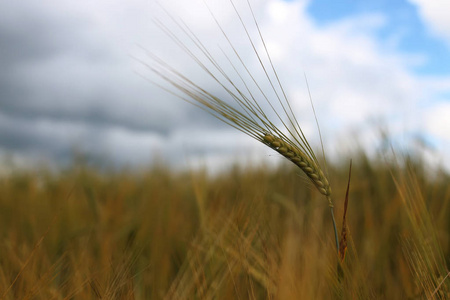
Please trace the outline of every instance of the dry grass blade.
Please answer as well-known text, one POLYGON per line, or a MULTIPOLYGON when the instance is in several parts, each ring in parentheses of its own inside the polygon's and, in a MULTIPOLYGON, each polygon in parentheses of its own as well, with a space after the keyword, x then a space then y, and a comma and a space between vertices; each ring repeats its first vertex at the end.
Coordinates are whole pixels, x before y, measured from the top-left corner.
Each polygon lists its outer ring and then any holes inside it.
POLYGON ((450 274, 450 270, 445 277, 441 280, 436 288, 433 292, 431 296, 434 297, 439 291, 443 285, 445 281, 449 278, 450 274))
POLYGON ((448 270, 445 256, 436 233, 434 221, 430 213, 417 177, 412 168, 407 162, 405 174, 394 176, 394 181, 396 185, 406 213, 409 220, 409 234, 404 237, 403 248, 404 253, 410 265, 413 276, 415 277, 417 286, 421 288, 421 293, 428 299, 447 299, 450 295, 450 285, 445 285, 445 279, 449 271, 448 270))
POLYGON ((346 218, 347 216, 348 200, 349 196, 349 192, 351 177, 351 173, 352 161, 350 161, 349 174, 348 182, 346 192, 344 206, 344 210, 343 217, 341 234, 339 244, 339 256, 342 263, 344 261, 347 248, 347 237, 348 231, 346 218))

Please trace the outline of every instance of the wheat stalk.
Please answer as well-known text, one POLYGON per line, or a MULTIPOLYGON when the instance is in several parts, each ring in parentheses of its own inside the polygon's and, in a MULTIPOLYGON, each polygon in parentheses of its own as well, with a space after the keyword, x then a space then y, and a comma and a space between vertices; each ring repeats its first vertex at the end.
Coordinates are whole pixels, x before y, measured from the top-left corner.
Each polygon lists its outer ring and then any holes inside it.
POLYGON ((214 57, 208 49, 186 24, 178 22, 169 13, 168 16, 192 45, 191 48, 166 25, 157 19, 153 20, 170 38, 177 45, 211 78, 230 96, 225 100, 212 94, 171 66, 165 61, 149 51, 145 50, 151 59, 152 64, 139 60, 170 86, 153 82, 166 91, 184 100, 205 110, 227 124, 239 130, 269 147, 277 152, 300 168, 321 194, 326 197, 331 212, 335 235, 336 246, 339 250, 339 244, 333 210, 330 185, 323 171, 296 118, 274 67, 251 6, 247 0, 249 10, 258 33, 258 39, 264 50, 262 54, 257 51, 256 40, 252 38, 245 23, 232 0, 229 0, 241 24, 250 45, 259 62, 261 69, 271 89, 273 96, 269 96, 261 87, 263 83, 257 81, 217 20, 210 9, 211 14, 231 50, 233 56, 229 56, 222 50, 227 62, 231 66, 240 81, 232 80, 232 74, 226 72, 224 67, 214 57), (267 105, 282 125, 283 130, 270 120, 263 108, 263 103, 267 105), (275 103, 281 108, 277 110, 275 103), (272 81, 271 76, 277 79, 272 81), (263 62, 265 58, 269 63, 263 62))

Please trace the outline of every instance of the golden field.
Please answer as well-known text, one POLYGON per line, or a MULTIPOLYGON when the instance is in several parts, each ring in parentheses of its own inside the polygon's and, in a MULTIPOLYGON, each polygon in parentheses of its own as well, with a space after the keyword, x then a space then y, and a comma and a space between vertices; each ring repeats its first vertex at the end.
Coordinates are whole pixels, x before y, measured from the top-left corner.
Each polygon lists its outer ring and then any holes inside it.
MULTIPOLYGON (((294 166, 284 164, 275 169, 233 167, 230 171, 209 177, 205 171, 175 171, 163 166, 156 166, 144 171, 99 171, 84 164, 77 164, 61 172, 40 171, 17 171, 2 177, 0 183, 0 299, 450 299, 450 175, 442 171, 430 171, 420 161, 406 158, 400 163, 369 159, 361 153, 353 162, 347 219, 349 231, 348 248, 344 262, 340 265, 334 244, 333 231, 327 203, 294 166)), ((329 165, 329 179, 333 190, 336 220, 340 231, 342 223, 343 206, 348 177, 348 165, 329 165)))

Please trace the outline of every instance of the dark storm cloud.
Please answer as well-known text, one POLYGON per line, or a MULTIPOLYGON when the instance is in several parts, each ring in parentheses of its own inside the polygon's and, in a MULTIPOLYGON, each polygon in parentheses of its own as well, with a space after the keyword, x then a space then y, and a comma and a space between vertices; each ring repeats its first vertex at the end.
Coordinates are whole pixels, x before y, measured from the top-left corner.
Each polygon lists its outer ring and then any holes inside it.
POLYGON ((45 9, 44 5, 37 5, 37 3, 27 2, 10 2, 2 5, 0 13, 0 39, 2 46, 0 49, 0 64, 4 67, 14 67, 19 64, 23 64, 50 59, 58 55, 61 55, 69 51, 83 49, 78 47, 85 42, 88 38, 90 24, 83 16, 71 15, 64 11, 60 13, 45 9))
POLYGON ((68 136, 64 139, 64 136, 59 135, 50 130, 46 130, 45 126, 42 125, 30 120, 18 118, 12 118, 2 114, 0 117, 0 144, 2 148, 2 152, 5 153, 20 155, 29 159, 39 159, 44 157, 54 162, 62 162, 70 158, 69 152, 71 151, 70 145, 67 144, 68 136))
POLYGON ((118 39, 113 29, 104 24, 96 24, 93 16, 79 11, 75 12, 63 8, 64 4, 54 4, 27 1, 0 3, 0 152, 31 158, 46 158, 53 162, 69 161, 75 149, 99 160, 109 151, 115 152, 113 159, 119 162, 128 161, 130 157, 138 162, 150 153, 153 143, 159 144, 157 135, 169 140, 173 130, 183 124, 210 123, 211 118, 195 108, 178 101, 170 103, 166 100, 167 94, 163 93, 132 72, 132 60, 127 52, 117 49, 118 39))
POLYGON ((141 135, 158 136, 168 139, 176 128, 202 127, 219 128, 223 126, 212 117, 178 99, 173 99, 132 72, 133 60, 126 51, 116 50, 117 37, 81 12, 72 12, 68 9, 58 9, 58 5, 51 7, 28 1, 3 4, 0 10, 0 151, 27 155, 31 153, 48 157, 52 160, 67 160, 72 154, 74 148, 78 147, 101 157, 101 152, 113 146, 108 139, 119 129, 137 136, 141 135))

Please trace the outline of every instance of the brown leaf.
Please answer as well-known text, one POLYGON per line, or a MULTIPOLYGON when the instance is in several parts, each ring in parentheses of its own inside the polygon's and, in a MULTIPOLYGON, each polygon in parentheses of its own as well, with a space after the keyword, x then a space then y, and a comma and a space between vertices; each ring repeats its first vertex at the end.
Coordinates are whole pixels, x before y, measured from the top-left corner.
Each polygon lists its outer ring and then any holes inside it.
POLYGON ((350 160, 349 176, 344 205, 344 209, 342 227, 339 245, 339 256, 342 263, 344 261, 347 248, 347 224, 346 219, 348 203, 349 190, 351 177, 351 173, 352 161, 350 160))

